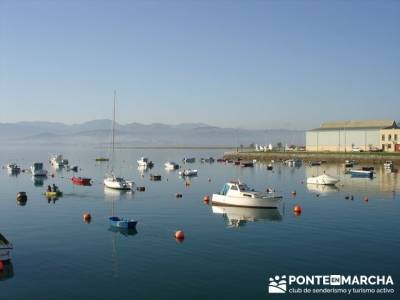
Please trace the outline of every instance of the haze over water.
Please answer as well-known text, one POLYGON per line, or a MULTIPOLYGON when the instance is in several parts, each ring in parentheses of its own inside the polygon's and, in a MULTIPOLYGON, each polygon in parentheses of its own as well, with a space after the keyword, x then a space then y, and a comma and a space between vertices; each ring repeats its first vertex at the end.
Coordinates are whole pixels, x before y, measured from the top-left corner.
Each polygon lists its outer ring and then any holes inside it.
MULTIPOLYGON (((102 180, 107 168, 107 163, 95 163, 95 157, 108 155, 101 149, 1 148, 0 153, 1 166, 13 160, 26 169, 34 160, 42 161, 55 177, 46 179, 43 186, 33 182, 29 173, 22 173, 18 176, 9 176, 4 168, 0 173, 0 231, 15 245, 12 254, 12 271, 0 279, 0 290, 5 299, 119 299, 126 297, 143 299, 267 299, 267 282, 269 277, 278 274, 384 274, 393 276, 395 283, 400 277, 398 251, 400 245, 399 216, 400 184, 398 174, 386 174, 381 166, 375 166, 377 174, 375 179, 353 179, 344 174, 342 165, 324 165, 320 168, 304 166, 295 169, 276 162, 273 172, 266 170, 266 165, 256 164, 254 168, 242 168, 229 164, 201 164, 200 157, 221 157, 222 150, 118 150, 115 168, 119 174, 147 188, 145 192, 125 193, 104 190, 102 180), (271 187, 283 193, 284 201, 278 210, 239 209, 213 207, 202 202, 203 196, 218 192, 226 181, 238 178, 259 191, 271 187), (71 172, 63 171, 57 172, 47 164, 50 154, 62 152, 72 165, 80 165, 79 175, 91 177, 94 182, 91 187, 75 186, 70 182, 71 172), (179 162, 185 156, 198 158, 196 163, 188 166, 199 171, 199 176, 192 179, 187 187, 177 173, 164 171, 163 164, 168 160, 179 162), (118 215, 138 220, 137 233, 126 235, 110 230, 107 218, 111 213, 113 200, 118 215), (322 174, 323 170, 342 179, 337 189, 324 188, 316 190, 302 183, 307 176, 322 174), (46 186, 55 182, 65 194, 57 200, 49 202, 42 194, 46 186), (143 154, 155 162, 155 167, 142 176, 135 163, 143 154), (27 191, 28 200, 25 206, 18 206, 15 199, 17 191, 27 191), (185 230, 186 237, 182 244, 175 241, 174 233, 177 229, 185 230), (292 212, 293 205, 299 203, 303 209, 302 215, 296 217, 292 212), (92 214, 92 222, 86 225, 82 220, 82 214, 87 211, 92 214), (149 173, 162 175, 162 182, 149 181, 149 173), (184 196, 179 199, 174 196, 178 192, 184 196), (291 196, 291 191, 297 191, 297 197, 291 196), (365 196, 370 197, 368 202, 362 201, 365 196), (353 194, 354 200, 344 198, 353 194)), ((292 295, 279 295, 283 299, 292 295)))

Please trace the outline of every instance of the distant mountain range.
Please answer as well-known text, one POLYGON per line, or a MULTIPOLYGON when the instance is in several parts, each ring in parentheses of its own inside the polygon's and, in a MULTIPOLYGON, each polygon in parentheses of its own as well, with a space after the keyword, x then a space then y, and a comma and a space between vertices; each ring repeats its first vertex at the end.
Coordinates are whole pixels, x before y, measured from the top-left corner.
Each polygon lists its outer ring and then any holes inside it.
MULTIPOLYGON (((235 147, 241 144, 247 146, 252 143, 261 144, 275 144, 279 142, 287 144, 305 145, 305 132, 301 130, 269 129, 265 130, 254 130, 216 127, 201 123, 184 123, 177 125, 170 125, 159 123, 153 123, 148 125, 137 123, 124 124, 116 124, 116 138, 118 146, 220 146, 235 147)), ((101 145, 110 144, 111 136, 112 121, 107 119, 95 120, 79 124, 69 125, 61 123, 45 122, 34 122, 0 123, 0 142, 4 144, 58 144, 101 145)))

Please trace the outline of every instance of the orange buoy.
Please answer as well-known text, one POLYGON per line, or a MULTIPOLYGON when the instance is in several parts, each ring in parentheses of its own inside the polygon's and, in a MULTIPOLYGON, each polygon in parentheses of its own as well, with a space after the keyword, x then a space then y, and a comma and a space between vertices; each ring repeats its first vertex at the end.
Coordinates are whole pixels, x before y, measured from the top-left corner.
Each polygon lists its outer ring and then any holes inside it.
POLYGON ((4 262, 0 260, 0 271, 3 271, 4 267, 4 262))
POLYGON ((203 197, 203 201, 205 202, 209 202, 210 201, 210 197, 207 195, 203 197))
POLYGON ((295 205, 293 209, 294 212, 300 214, 302 211, 302 209, 300 205, 295 205))
POLYGON ((364 201, 367 202, 369 201, 368 197, 364 197, 364 201))
POLYGON ((178 230, 177 232, 176 230, 175 237, 177 240, 183 240, 185 237, 184 232, 182 230, 178 230))
POLYGON ((89 213, 84 213, 83 215, 83 219, 86 223, 90 223, 91 219, 91 214, 89 213))

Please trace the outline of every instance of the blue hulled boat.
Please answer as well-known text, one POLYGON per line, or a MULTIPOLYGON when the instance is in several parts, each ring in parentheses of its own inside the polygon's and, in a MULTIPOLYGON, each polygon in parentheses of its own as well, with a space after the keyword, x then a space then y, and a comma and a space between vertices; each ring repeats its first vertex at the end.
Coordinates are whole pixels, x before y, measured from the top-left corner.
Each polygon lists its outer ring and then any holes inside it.
POLYGON ((128 219, 120 218, 115 216, 113 217, 109 217, 109 222, 111 226, 119 228, 132 229, 136 228, 137 221, 128 219))

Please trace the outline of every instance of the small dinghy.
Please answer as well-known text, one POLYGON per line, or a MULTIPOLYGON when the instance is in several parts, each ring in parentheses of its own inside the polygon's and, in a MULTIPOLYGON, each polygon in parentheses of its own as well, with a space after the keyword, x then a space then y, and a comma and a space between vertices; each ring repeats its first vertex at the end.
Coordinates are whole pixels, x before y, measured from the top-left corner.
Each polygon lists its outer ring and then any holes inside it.
POLYGON ((339 182, 339 179, 333 177, 326 174, 322 174, 322 175, 315 177, 311 177, 307 178, 307 184, 326 185, 334 185, 339 182))
POLYGON ((44 194, 46 197, 51 198, 59 197, 63 195, 64 194, 60 191, 46 191, 44 194))
POLYGON ((120 218, 115 216, 111 217, 109 217, 109 219, 110 225, 117 228, 132 229, 136 228, 137 221, 129 219, 120 218))
POLYGON ((71 178, 71 182, 72 180, 73 184, 80 185, 87 185, 85 186, 91 185, 91 178, 79 177, 74 176, 71 178))
POLYGON ((373 171, 371 170, 359 170, 351 169, 350 172, 351 176, 354 177, 366 177, 373 178, 373 171))

